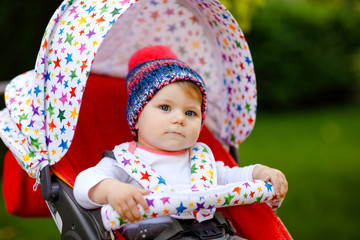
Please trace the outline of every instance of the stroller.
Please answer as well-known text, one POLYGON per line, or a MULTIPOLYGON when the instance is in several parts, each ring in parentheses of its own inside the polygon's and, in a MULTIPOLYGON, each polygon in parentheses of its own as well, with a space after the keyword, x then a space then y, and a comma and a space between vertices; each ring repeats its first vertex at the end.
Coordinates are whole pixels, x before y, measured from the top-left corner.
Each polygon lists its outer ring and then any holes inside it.
MULTIPOLYGON (((231 14, 217 0, 155 0, 85 1, 76 0, 63 2, 55 12, 46 29, 34 69, 16 77, 7 86, 5 94, 6 108, 0 112, 0 135, 9 150, 5 157, 3 187, 6 206, 10 213, 20 216, 53 216, 61 233, 61 239, 111 239, 116 237, 112 231, 107 231, 99 218, 99 210, 89 211, 82 208, 75 202, 72 192, 72 187, 78 173, 96 164, 100 159, 103 151, 111 149, 119 143, 133 140, 124 115, 127 99, 124 77, 127 73, 127 63, 130 56, 140 47, 161 44, 169 47, 184 61, 202 76, 207 86, 208 98, 208 114, 199 141, 204 142, 212 149, 216 159, 223 160, 226 165, 235 167, 237 158, 237 146, 249 135, 254 126, 256 111, 256 85, 252 59, 244 36, 231 14), (41 194, 34 190, 41 185, 41 194)), ((233 223, 238 235, 250 239, 292 239, 285 227, 269 206, 264 203, 259 203, 218 209, 233 223)))

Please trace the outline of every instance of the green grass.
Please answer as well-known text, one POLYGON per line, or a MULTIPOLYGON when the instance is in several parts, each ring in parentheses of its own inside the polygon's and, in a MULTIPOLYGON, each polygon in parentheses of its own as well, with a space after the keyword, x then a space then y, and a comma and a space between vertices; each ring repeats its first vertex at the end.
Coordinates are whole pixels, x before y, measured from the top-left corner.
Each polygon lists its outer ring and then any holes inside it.
MULTIPOLYGON (((326 109, 314 109, 306 111, 275 113, 259 113, 254 131, 246 141, 240 145, 240 157, 242 166, 257 163, 261 163, 281 170, 286 174, 289 184, 289 191, 279 211, 280 217, 292 235, 296 239, 360 239, 360 234, 357 228, 360 226, 359 209, 357 201, 360 197, 360 192, 357 188, 360 184, 359 172, 360 168, 360 107, 355 105, 350 107, 337 107, 326 109)), ((5 212, 3 201, 0 197, 0 239, 59 239, 60 235, 52 219, 23 219, 11 216, 5 212)))
MULTIPOLYGON (((52 218, 22 218, 10 215, 6 212, 4 202, 1 194, 0 203, 0 240, 30 240, 47 239, 51 240, 56 239, 60 239, 60 234, 57 228, 55 223, 52 218)), ((26 204, 25 200, 23 204, 26 204)))
POLYGON ((354 106, 352 107, 340 107, 328 109, 315 109, 308 111, 273 114, 259 114, 254 131, 247 141, 240 145, 240 158, 243 164, 262 163, 282 170, 287 177, 289 184, 289 191, 279 211, 280 216, 290 232, 295 239, 360 239, 358 228, 360 224, 358 201, 360 193, 357 189, 360 185, 359 171, 360 167, 360 107, 354 106))

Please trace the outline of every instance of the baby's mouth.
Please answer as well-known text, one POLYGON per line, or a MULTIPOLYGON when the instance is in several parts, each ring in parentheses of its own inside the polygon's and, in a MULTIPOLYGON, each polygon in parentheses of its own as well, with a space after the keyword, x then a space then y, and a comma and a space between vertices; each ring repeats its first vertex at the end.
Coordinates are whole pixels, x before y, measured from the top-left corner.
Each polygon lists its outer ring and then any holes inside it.
POLYGON ((180 132, 176 131, 169 131, 166 133, 170 134, 179 135, 183 137, 185 136, 180 132))

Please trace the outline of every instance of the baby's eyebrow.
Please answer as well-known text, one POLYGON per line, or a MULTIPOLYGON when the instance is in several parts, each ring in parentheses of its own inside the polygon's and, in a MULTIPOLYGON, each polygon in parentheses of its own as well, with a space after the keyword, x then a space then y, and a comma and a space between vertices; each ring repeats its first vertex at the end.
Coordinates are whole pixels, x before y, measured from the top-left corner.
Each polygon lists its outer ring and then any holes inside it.
POLYGON ((159 103, 163 102, 168 103, 170 102, 171 103, 175 101, 171 100, 173 99, 167 98, 162 97, 160 98, 155 99, 156 102, 161 102, 159 103))
MULTIPOLYGON (((154 99, 155 98, 151 99, 154 100, 154 103, 159 104, 176 104, 177 102, 171 98, 167 97, 161 97, 154 99)), ((195 102, 191 102, 189 101, 184 103, 185 108, 194 109, 199 109, 201 112, 201 103, 195 102)))
POLYGON ((186 104, 186 107, 190 108, 194 108, 197 109, 197 108, 201 109, 201 104, 193 103, 188 103, 190 104, 186 104))

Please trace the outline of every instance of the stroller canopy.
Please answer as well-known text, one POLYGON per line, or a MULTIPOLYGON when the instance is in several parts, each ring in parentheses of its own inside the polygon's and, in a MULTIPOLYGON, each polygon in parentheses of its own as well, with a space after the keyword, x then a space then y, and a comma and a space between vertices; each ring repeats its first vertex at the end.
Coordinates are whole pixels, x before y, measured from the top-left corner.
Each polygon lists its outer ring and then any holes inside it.
MULTIPOLYGON (((139 48, 151 45, 165 45, 172 49, 179 59, 185 62, 200 74, 206 83, 208 95, 208 108, 206 124, 218 139, 225 144, 236 146, 246 139, 254 127, 256 111, 256 84, 252 60, 246 40, 236 21, 228 11, 217 0, 173 0, 163 1, 157 0, 87 1, 73 0, 75 1, 64 1, 56 11, 47 26, 36 61, 35 69, 20 75, 13 79, 6 88, 5 96, 6 108, 0 112, 0 133, 3 140, 23 168, 33 177, 38 177, 41 168, 48 164, 53 165, 65 155, 70 146, 75 133, 83 94, 90 72, 122 78, 126 76, 128 59, 139 48)), ((106 93, 98 92, 99 99, 106 93)))

